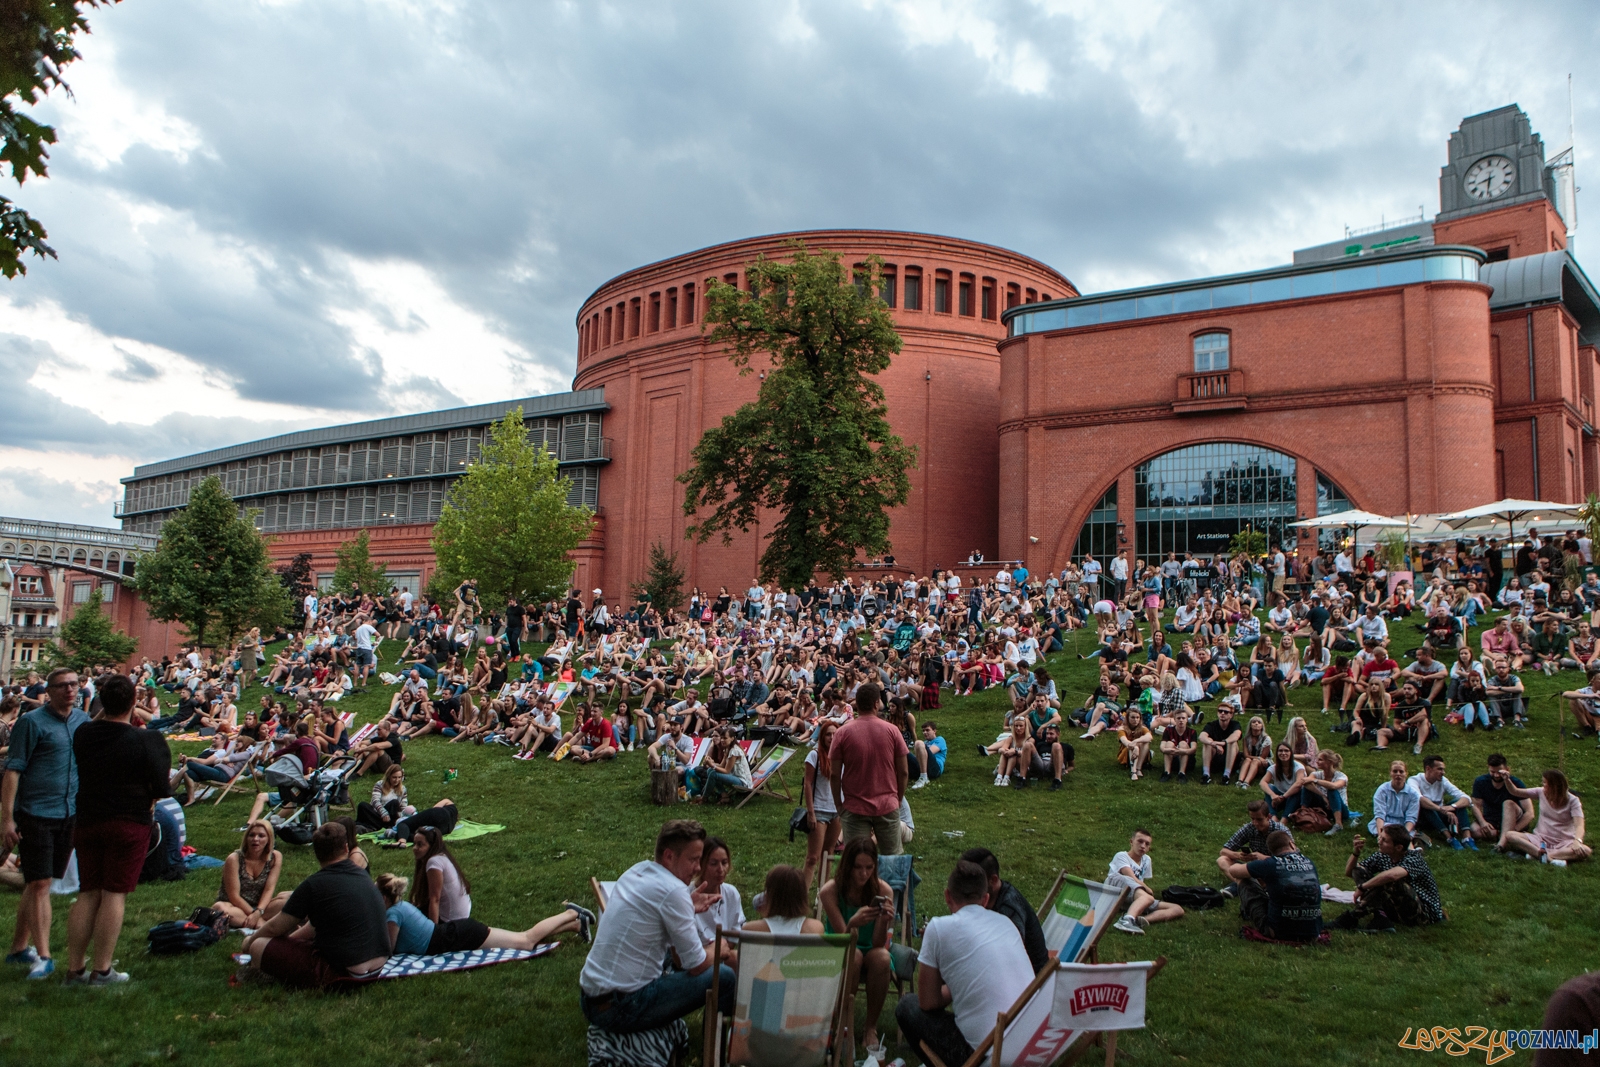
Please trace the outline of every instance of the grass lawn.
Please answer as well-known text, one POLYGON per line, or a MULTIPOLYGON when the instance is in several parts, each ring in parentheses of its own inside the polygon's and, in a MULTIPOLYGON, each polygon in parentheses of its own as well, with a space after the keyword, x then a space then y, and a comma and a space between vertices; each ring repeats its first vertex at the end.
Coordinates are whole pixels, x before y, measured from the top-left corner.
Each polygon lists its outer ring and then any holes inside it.
MULTIPOLYGON (((1446 924, 1387 937, 1335 933, 1332 947, 1282 948, 1243 942, 1235 910, 1206 912, 1134 937, 1109 930, 1101 944, 1101 960, 1169 958, 1152 987, 1147 1029, 1126 1036, 1129 1062, 1280 1065, 1415 1062, 1417 1054, 1396 1048, 1409 1026, 1536 1028, 1549 993, 1566 978, 1600 965, 1592 864, 1556 869, 1482 853, 1435 849, 1428 854, 1451 918, 1446 924)), ((585 948, 574 940, 546 958, 478 971, 381 983, 352 995, 319 995, 228 984, 240 938, 186 957, 159 959, 144 954, 145 930, 215 899, 221 871, 209 869, 177 883, 141 887, 131 898, 118 959, 135 980, 116 991, 24 982, 20 968, 0 974, 0 1064, 116 1065, 171 1061, 224 1065, 583 1064, 587 1059, 575 985, 585 948)), ((972 745, 992 740, 1001 725, 1005 695, 990 691, 931 712, 952 747, 946 775, 913 796, 922 919, 943 912, 942 882, 962 848, 985 843, 1001 857, 1003 873, 1037 905, 1059 868, 1099 879, 1136 824, 1152 830, 1155 885, 1219 883, 1214 861, 1219 846, 1244 819, 1246 794, 1232 788, 1127 781, 1108 738, 1077 744, 1077 768, 1062 791, 995 789, 990 761, 979 762, 972 745)), ((610 765, 514 761, 506 748, 450 745, 431 737, 406 749, 410 796, 420 807, 448 794, 468 819, 507 824, 507 831, 463 843, 455 850, 472 883, 476 919, 519 930, 558 910, 564 898, 590 902, 589 876, 614 877, 648 853, 665 811, 650 805, 643 753, 626 754, 610 765), (459 780, 441 785, 445 769, 458 768, 459 780)), ((1527 673, 1533 728, 1467 735, 1455 727, 1429 749, 1447 757, 1451 779, 1468 791, 1491 751, 1504 751, 1515 774, 1531 785, 1558 759, 1555 692, 1581 684, 1573 671, 1552 679, 1527 673)), ((763 797, 743 809, 678 807, 672 815, 697 815, 734 850, 732 879, 748 902, 771 864, 803 862, 804 843, 787 841, 788 804, 763 797)), ((251 796, 238 791, 216 808, 205 802, 189 811, 189 841, 203 853, 220 858, 237 845, 251 796)), ((1372 790, 1386 778, 1387 754, 1342 747, 1353 807, 1370 815, 1372 790)), ((1048 662, 1069 703, 1078 704, 1094 682, 1094 671, 1070 650, 1048 662)), ((1341 886, 1348 835, 1301 842, 1325 880, 1341 886)), ((1564 766, 1577 792, 1599 782, 1594 744, 1567 740, 1564 766)), ((1321 740, 1330 740, 1318 693, 1300 688, 1290 694, 1321 740)), ((290 888, 315 867, 309 848, 282 845, 288 863, 281 885, 290 888)), ((368 722, 386 709, 389 691, 379 685, 347 704, 368 722)), ((412 873, 409 852, 373 850, 373 869, 412 873)), ((57 898, 53 945, 64 958, 68 898, 57 898)), ((1399 626, 1393 647, 1407 651, 1420 641, 1414 627, 1399 626)), ((881 1025, 893 1034, 893 991, 881 1025)), ((785 772, 798 791, 799 759, 785 772)))

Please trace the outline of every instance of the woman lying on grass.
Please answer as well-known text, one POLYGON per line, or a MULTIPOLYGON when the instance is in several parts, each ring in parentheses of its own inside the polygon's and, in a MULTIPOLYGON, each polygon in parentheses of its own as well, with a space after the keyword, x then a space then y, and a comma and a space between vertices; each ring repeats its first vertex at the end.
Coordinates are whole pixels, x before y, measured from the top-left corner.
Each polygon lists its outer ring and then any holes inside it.
POLYGON ((579 905, 568 903, 563 911, 519 932, 489 927, 471 918, 436 922, 404 898, 410 883, 406 878, 386 872, 378 876, 376 884, 387 906, 387 925, 392 951, 396 954, 436 955, 482 948, 504 948, 530 950, 562 933, 576 930, 584 941, 589 941, 594 915, 579 905))

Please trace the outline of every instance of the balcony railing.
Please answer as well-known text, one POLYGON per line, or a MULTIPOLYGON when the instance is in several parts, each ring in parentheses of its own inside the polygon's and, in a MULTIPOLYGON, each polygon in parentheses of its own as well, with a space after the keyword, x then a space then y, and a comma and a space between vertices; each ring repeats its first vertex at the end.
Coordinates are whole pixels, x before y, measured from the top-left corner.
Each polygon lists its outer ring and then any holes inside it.
POLYGON ((57 636, 58 628, 53 626, 16 626, 11 628, 12 638, 22 640, 48 640, 53 639, 57 636))
POLYGON ((576 463, 609 462, 611 458, 611 438, 601 437, 562 442, 559 458, 560 463, 576 463))
POLYGON ((1178 375, 1174 411, 1210 411, 1243 408, 1247 406, 1243 372, 1236 369, 1178 375))

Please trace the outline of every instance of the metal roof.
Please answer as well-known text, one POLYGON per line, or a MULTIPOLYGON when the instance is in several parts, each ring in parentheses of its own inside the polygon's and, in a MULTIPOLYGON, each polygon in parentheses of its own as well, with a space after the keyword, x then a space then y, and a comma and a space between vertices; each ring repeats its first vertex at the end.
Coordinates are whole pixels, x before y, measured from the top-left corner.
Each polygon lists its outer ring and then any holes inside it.
POLYGON ((1600 341, 1600 295, 1577 263, 1567 251, 1559 250, 1485 264, 1480 270, 1480 280, 1494 287, 1489 303, 1492 312, 1555 302, 1563 303, 1578 322, 1581 342, 1592 345, 1600 341))
POLYGON ((434 432, 494 423, 520 405, 525 418, 545 418, 608 409, 603 387, 381 419, 296 432, 139 466, 132 475, 119 479, 122 483, 290 450, 412 434, 434 432))

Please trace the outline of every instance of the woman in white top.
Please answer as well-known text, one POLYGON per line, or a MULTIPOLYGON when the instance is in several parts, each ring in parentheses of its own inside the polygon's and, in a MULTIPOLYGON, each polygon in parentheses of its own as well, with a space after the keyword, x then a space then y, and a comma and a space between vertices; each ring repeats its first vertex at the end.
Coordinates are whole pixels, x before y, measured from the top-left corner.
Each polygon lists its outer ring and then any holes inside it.
POLYGON ((831 788, 831 765, 829 758, 833 737, 839 727, 838 723, 826 718, 820 722, 816 734, 816 745, 806 756, 803 773, 803 802, 806 809, 807 854, 803 872, 805 885, 809 887, 824 855, 831 855, 839 839, 841 829, 831 788))
POLYGON ((1343 831, 1345 817, 1352 814, 1347 803, 1348 776, 1342 771, 1343 757, 1331 748, 1318 751, 1316 758, 1317 769, 1306 783, 1303 792, 1307 805, 1326 808, 1334 825, 1323 836, 1333 836, 1343 831))
POLYGON ((410 901, 436 923, 469 918, 471 910, 470 883, 445 844, 438 827, 426 826, 417 830, 413 837, 415 865, 410 901))
MULTIPOLYGON (((705 910, 696 912, 695 923, 708 953, 712 953, 717 929, 732 930, 742 927, 745 921, 740 894, 736 887, 728 883, 726 879, 731 870, 731 850, 723 838, 707 837, 703 851, 700 872, 692 886, 692 894, 698 900, 711 899, 705 910)), ((725 946, 722 953, 730 966, 737 967, 737 953, 725 946)))
POLYGON ((1299 677, 1301 684, 1312 685, 1319 683, 1329 667, 1331 659, 1329 651, 1325 646, 1320 635, 1313 634, 1301 655, 1301 663, 1299 677))
POLYGON ((1287 741, 1280 741, 1276 748, 1274 758, 1261 779, 1260 785, 1273 814, 1287 817, 1301 806, 1300 793, 1306 779, 1305 767, 1294 759, 1291 747, 1287 741))

